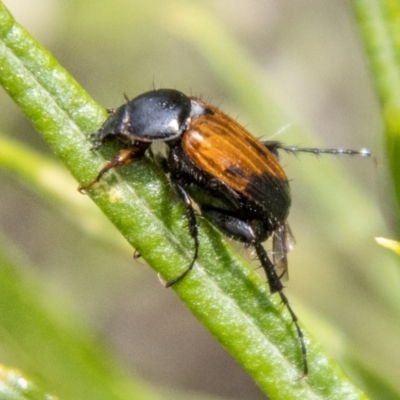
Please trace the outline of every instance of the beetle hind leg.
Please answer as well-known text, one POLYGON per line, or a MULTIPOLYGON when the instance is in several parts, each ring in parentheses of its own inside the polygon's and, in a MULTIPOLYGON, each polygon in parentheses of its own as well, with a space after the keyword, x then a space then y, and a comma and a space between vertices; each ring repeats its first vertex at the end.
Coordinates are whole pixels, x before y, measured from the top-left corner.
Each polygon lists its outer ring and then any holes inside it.
POLYGON ((277 293, 280 297, 282 303, 288 311, 295 327, 300 344, 303 364, 303 377, 308 374, 307 350, 306 348, 304 334, 299 324, 299 321, 283 291, 284 287, 277 272, 276 267, 270 259, 262 243, 263 238, 262 233, 262 226, 258 226, 256 221, 244 221, 223 211, 209 207, 202 207, 202 214, 221 230, 226 235, 243 242, 248 246, 253 246, 261 265, 265 272, 271 293, 277 293))
POLYGON ((267 253, 260 241, 255 241, 253 244, 261 264, 266 274, 271 293, 277 293, 280 297, 283 304, 285 306, 289 313, 296 330, 299 339, 303 363, 303 376, 307 376, 308 372, 307 349, 306 349, 304 333, 299 324, 299 321, 297 316, 294 312, 286 296, 283 292, 284 288, 280 278, 277 273, 274 265, 269 258, 267 253))

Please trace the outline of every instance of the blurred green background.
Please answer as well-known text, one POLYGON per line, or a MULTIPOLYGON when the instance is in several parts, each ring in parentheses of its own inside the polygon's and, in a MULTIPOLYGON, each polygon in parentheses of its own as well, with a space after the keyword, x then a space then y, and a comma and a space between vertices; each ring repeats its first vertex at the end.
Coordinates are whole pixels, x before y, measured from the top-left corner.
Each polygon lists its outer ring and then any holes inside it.
MULTIPOLYGON (((394 237, 397 226, 391 182, 386 169, 379 112, 355 20, 348 2, 335 0, 296 2, 285 0, 193 1, 75 0, 4 0, 18 21, 40 41, 98 102, 108 108, 122 104, 124 92, 131 98, 154 87, 169 87, 203 97, 236 118, 257 136, 294 145, 357 148, 368 147, 376 154, 378 166, 368 159, 282 155, 282 162, 292 183, 293 206, 289 220, 297 242, 295 251, 290 254, 290 278, 286 292, 301 321, 363 388, 359 363, 395 384, 400 369, 399 322, 400 300, 393 297, 399 287, 396 257, 374 243, 375 236, 394 237), (255 70, 254 76, 235 76, 230 69, 217 63, 199 40, 189 36, 183 27, 192 24, 196 15, 201 21, 203 11, 211 20, 210 26, 201 26, 211 46, 218 46, 222 34, 229 35, 244 58, 255 70), (267 132, 264 127, 271 115, 271 109, 260 110, 254 102, 251 85, 245 90, 247 80, 255 80, 258 89, 274 97, 292 121, 289 125, 278 115, 267 132), (324 178, 325 166, 333 164, 339 174, 324 178), (299 137, 298 125, 309 132, 309 136, 299 137), (325 197, 315 190, 315 186, 326 192, 325 197), (222 30, 213 30, 213 22, 222 30)), ((99 231, 104 225, 83 223, 55 200, 47 199, 11 173, 0 172, 0 226, 6 247, 16 246, 10 257, 23 257, 46 287, 46 291, 73 310, 96 332, 97 339, 136 374, 162 391, 190 392, 227 399, 261 399, 266 398, 252 381, 178 301, 172 290, 163 289, 153 271, 143 263, 132 259, 133 251, 121 240, 113 227, 107 224, 106 235, 99 231)), ((0 131, 50 157, 51 153, 12 101, 0 91, 0 131)), ((51 183, 65 191, 65 196, 90 207, 90 200, 75 192, 76 183, 56 177, 51 183)), ((0 342, 0 361, 19 368, 19 359, 0 342)), ((241 255, 251 258, 250 252, 238 246, 241 255)))

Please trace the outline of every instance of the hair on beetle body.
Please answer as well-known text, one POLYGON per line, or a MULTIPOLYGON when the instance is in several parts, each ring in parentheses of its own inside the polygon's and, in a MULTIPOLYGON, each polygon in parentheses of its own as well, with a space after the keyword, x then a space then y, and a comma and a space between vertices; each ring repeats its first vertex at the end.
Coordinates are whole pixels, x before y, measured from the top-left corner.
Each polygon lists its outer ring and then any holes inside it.
POLYGON ((185 277, 193 267, 198 257, 199 243, 197 222, 192 200, 197 204, 202 215, 227 236, 254 248, 257 257, 265 272, 271 293, 277 293, 290 315, 299 339, 303 363, 303 376, 308 374, 307 351, 304 336, 296 315, 283 291, 282 277, 287 277, 287 253, 292 249, 294 242, 287 220, 291 203, 289 182, 278 158, 278 150, 290 153, 304 152, 315 154, 340 154, 372 156, 368 149, 358 150, 301 148, 283 145, 276 141, 259 141, 237 122, 215 107, 195 97, 189 97, 174 89, 161 89, 147 92, 131 100, 126 99, 126 103, 114 110, 110 110, 110 115, 95 135, 93 149, 99 149, 107 139, 116 139, 121 145, 122 149, 116 157, 107 163, 92 182, 78 189, 83 192, 99 181, 104 174, 111 169, 131 163, 142 158, 153 142, 165 142, 168 149, 167 156, 161 159, 162 167, 168 175, 172 186, 185 207, 189 231, 194 243, 192 260, 182 273, 164 285, 168 287, 185 277), (262 243, 272 236, 272 262, 262 243))

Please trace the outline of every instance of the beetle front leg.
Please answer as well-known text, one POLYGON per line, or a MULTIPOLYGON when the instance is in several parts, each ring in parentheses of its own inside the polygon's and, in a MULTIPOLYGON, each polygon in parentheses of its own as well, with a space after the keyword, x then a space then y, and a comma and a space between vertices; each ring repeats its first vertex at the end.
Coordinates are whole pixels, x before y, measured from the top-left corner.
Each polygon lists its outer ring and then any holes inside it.
POLYGON ((102 178, 105 173, 114 168, 117 168, 121 166, 127 165, 133 162, 142 158, 147 148, 146 146, 140 145, 138 146, 133 146, 126 149, 121 150, 119 154, 107 163, 98 174, 96 178, 88 184, 79 186, 77 190, 81 193, 84 193, 102 178))

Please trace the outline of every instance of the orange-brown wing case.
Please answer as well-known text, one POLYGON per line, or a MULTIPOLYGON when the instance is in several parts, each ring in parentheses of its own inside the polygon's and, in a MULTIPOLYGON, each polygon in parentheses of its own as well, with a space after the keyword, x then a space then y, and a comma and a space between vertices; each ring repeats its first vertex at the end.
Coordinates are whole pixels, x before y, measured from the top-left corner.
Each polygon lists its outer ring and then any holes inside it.
POLYGON ((274 212, 274 210, 285 210, 285 216, 275 215, 278 220, 284 220, 290 205, 289 187, 286 175, 275 156, 259 141, 234 120, 216 108, 205 104, 196 99, 201 104, 210 109, 211 113, 193 118, 188 129, 183 136, 182 147, 191 160, 204 171, 216 178, 238 193, 250 198, 267 210, 274 212), (282 207, 283 203, 287 203, 287 207, 282 207))

